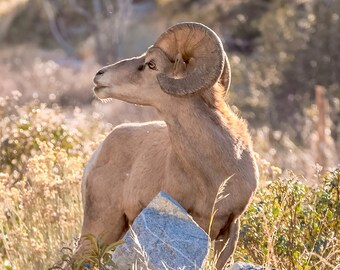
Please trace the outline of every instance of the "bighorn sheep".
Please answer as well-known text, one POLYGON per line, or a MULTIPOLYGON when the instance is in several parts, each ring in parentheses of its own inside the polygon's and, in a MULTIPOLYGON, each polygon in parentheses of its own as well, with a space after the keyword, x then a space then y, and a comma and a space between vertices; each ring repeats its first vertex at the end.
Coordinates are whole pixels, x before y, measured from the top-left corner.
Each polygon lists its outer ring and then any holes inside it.
POLYGON ((85 170, 82 186, 84 209, 84 219, 81 235, 92 234, 100 236, 108 243, 119 240, 127 230, 135 218, 160 190, 169 194, 179 202, 202 228, 207 231, 216 194, 221 183, 229 178, 224 191, 227 197, 216 205, 217 211, 210 234, 211 238, 217 240, 215 246, 218 252, 226 245, 218 262, 218 270, 222 268, 235 249, 239 231, 239 218, 249 202, 257 186, 258 176, 257 168, 253 155, 251 140, 245 122, 237 117, 223 100, 230 83, 230 67, 220 39, 210 28, 198 23, 180 23, 170 28, 141 56, 123 60, 115 64, 103 67, 94 77, 94 93, 99 99, 115 98, 131 103, 153 106, 165 121, 150 122, 138 124, 123 124, 115 127, 92 156, 85 170))

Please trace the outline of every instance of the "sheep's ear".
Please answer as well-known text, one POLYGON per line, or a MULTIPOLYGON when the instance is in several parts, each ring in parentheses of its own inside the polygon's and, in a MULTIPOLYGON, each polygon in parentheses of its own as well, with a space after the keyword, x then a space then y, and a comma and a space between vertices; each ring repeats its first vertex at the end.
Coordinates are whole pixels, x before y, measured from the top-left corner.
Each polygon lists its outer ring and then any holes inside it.
POLYGON ((179 52, 176 57, 173 69, 173 76, 176 78, 180 78, 186 76, 186 68, 187 70, 186 64, 183 59, 181 54, 179 52))

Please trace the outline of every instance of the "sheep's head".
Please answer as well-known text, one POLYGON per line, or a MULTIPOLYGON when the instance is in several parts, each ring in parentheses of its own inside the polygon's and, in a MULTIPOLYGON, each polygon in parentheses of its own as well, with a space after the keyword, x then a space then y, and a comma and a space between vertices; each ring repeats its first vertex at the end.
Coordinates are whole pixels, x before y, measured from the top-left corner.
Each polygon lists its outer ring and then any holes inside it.
POLYGON ((157 106, 165 100, 167 96, 187 97, 212 88, 217 82, 222 82, 228 89, 230 80, 230 70, 228 60, 219 37, 210 28, 198 23, 180 23, 170 28, 158 38, 154 45, 149 48, 146 53, 138 57, 124 60, 112 65, 107 66, 98 71, 94 79, 95 86, 94 89, 96 96, 102 99, 109 98, 117 98, 128 102, 140 104, 157 106))

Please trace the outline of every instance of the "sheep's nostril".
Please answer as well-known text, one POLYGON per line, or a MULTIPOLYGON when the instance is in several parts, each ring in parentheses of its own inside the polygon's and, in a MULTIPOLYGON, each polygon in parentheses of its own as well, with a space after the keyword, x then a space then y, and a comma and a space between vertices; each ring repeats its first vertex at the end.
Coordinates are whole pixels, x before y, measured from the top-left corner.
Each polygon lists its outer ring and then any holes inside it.
POLYGON ((98 71, 93 79, 94 84, 97 86, 106 86, 105 78, 103 77, 102 77, 106 71, 108 69, 103 68, 98 71))
POLYGON ((105 73, 105 71, 106 70, 103 69, 99 70, 96 74, 96 76, 99 76, 105 73))

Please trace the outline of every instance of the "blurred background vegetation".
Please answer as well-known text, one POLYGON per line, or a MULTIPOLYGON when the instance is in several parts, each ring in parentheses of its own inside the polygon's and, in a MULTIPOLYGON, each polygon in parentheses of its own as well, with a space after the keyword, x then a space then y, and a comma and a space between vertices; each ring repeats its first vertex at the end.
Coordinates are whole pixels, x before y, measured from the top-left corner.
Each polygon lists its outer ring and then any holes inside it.
POLYGON ((281 269, 308 269, 315 263, 326 270, 340 262, 338 229, 340 222, 339 186, 340 132, 340 1, 335 0, 138 0, 0 0, 0 178, 1 208, 0 269, 23 269, 30 263, 37 270, 52 262, 57 249, 79 233, 81 212, 79 190, 79 183, 84 165, 94 148, 114 125, 125 122, 159 119, 154 109, 127 104, 116 100, 108 104, 103 104, 94 98, 91 90, 93 76, 101 66, 144 52, 165 29, 180 21, 199 21, 211 27, 221 37, 232 66, 232 83, 227 100, 239 114, 247 120, 252 134, 261 175, 261 190, 245 216, 241 237, 243 244, 238 251, 237 257, 281 269), (286 209, 295 209, 295 216, 287 215, 286 209), (317 230, 324 221, 330 227, 317 230), (294 236, 292 239, 281 236, 287 232, 294 236), (281 201, 280 194, 293 200, 281 201), (18 259, 25 251, 27 256, 18 259), (293 245, 293 239, 300 239, 293 245))

